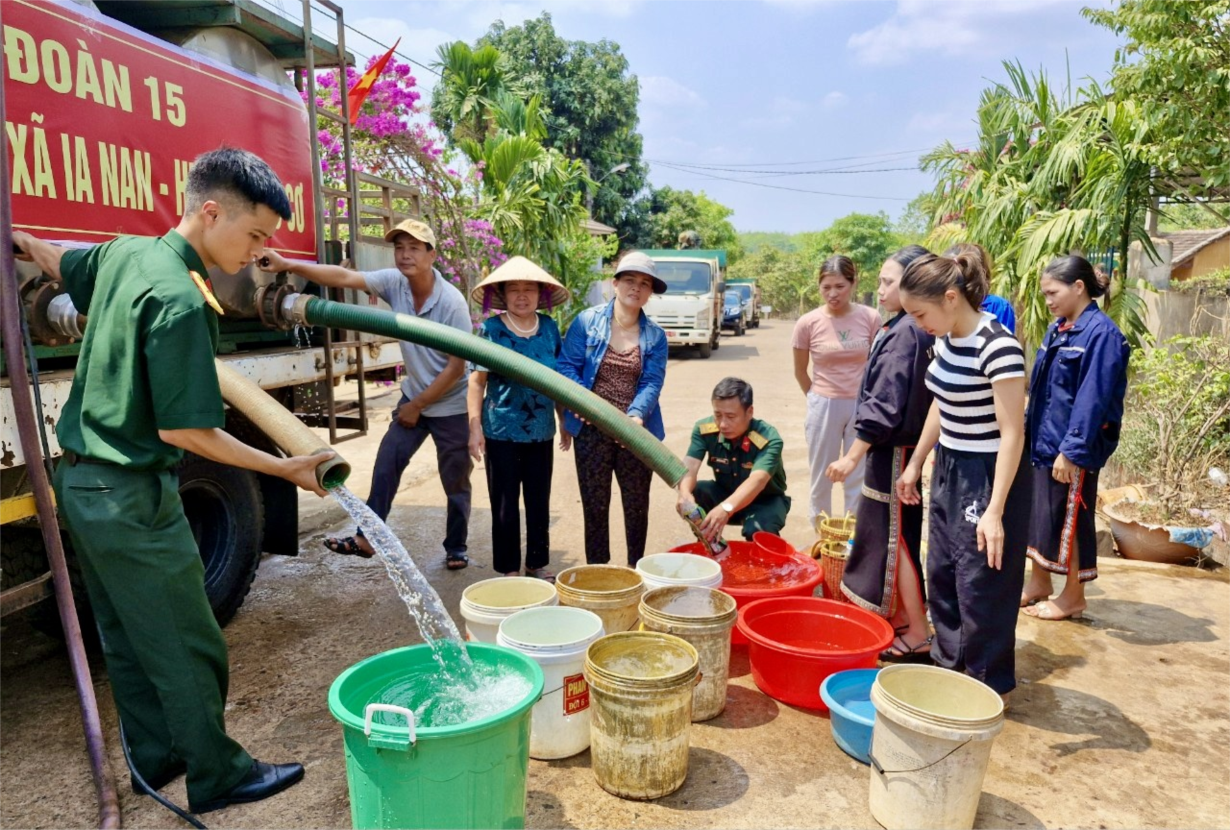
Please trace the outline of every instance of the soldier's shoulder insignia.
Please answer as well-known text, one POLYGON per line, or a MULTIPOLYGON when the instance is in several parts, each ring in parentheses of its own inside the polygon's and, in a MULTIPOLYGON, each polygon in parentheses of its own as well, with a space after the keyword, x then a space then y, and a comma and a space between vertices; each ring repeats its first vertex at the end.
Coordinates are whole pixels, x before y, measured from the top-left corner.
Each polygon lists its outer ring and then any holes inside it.
POLYGON ((748 436, 751 442, 755 445, 757 449, 764 449, 768 442, 768 439, 757 431, 754 430, 749 432, 748 436))
POLYGON ((190 275, 194 283, 203 296, 209 306, 219 315, 224 315, 224 310, 211 289, 209 284, 200 274, 195 271, 190 270, 190 275))
POLYGON ((700 425, 699 430, 701 435, 706 435, 717 434, 719 431, 719 427, 712 419, 701 424, 700 425))

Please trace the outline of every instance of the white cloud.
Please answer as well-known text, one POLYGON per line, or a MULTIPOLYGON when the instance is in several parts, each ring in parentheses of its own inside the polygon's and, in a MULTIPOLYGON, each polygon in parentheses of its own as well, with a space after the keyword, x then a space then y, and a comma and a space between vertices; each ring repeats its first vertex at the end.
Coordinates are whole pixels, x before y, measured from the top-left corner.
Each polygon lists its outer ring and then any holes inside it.
POLYGON ((774 97, 763 111, 751 113, 741 121, 741 125, 747 128, 761 129, 770 128, 782 128, 790 126, 795 123, 797 118, 810 110, 809 105, 796 99, 780 95, 774 97))
POLYGON ((914 114, 906 124, 902 132, 906 136, 917 136, 928 140, 937 135, 948 136, 973 134, 976 130, 972 117, 968 114, 959 114, 951 109, 940 112, 921 112, 914 114))
POLYGON ((922 52, 950 56, 972 53, 998 53, 1000 44, 1011 39, 1023 21, 1049 7, 1065 4, 1068 0, 950 0, 938 3, 925 0, 900 0, 892 16, 873 28, 850 36, 846 44, 858 62, 867 65, 901 65, 922 52))
POLYGON ((848 98, 844 93, 834 90, 825 95, 821 101, 821 105, 824 109, 829 110, 840 108, 847 103, 848 98))
POLYGON ((705 106, 705 100, 695 91, 673 79, 665 76, 640 76, 639 80, 640 88, 640 101, 643 105, 660 108, 701 108, 705 106))
POLYGON ((822 6, 831 4, 834 0, 762 0, 768 5, 799 13, 808 13, 822 6))
POLYGON ((628 17, 642 4, 642 0, 604 0, 600 3, 589 0, 547 0, 538 3, 520 2, 500 2, 496 0, 478 0, 468 3, 467 17, 470 23, 484 33, 493 21, 501 20, 509 27, 518 25, 527 20, 539 17, 544 11, 554 15, 565 13, 586 13, 605 17, 622 18, 628 17))

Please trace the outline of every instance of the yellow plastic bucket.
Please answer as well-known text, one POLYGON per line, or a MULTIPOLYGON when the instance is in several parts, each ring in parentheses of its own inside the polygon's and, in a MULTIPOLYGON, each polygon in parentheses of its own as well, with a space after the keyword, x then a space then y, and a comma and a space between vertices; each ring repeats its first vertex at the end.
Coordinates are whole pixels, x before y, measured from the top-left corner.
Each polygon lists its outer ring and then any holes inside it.
POLYGON ((566 569, 557 576, 556 585, 560 605, 580 608, 591 611, 602 619, 604 629, 608 634, 629 631, 638 621, 639 599, 644 590, 642 577, 637 571, 624 567, 608 565, 584 565, 566 569))
POLYGON ((693 692, 692 722, 706 721, 719 715, 725 708, 731 646, 731 633, 737 617, 737 607, 734 599, 723 591, 702 587, 675 586, 658 588, 646 592, 641 598, 640 613, 643 629, 678 636, 691 644, 698 652, 700 679, 693 692))
POLYGON ((599 639, 588 648, 584 673, 591 691, 591 764, 598 784, 614 796, 646 801, 667 795, 682 787, 687 775, 692 713, 692 695, 698 672, 698 653, 690 643, 671 635, 648 631, 613 634, 599 639))

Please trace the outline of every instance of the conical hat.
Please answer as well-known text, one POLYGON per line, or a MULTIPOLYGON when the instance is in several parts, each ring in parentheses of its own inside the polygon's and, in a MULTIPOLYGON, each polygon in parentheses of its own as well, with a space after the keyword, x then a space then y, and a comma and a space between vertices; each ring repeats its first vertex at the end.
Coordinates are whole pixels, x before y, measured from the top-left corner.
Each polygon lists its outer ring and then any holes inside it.
MULTIPOLYGON (((531 281, 539 283, 546 287, 540 290, 539 308, 559 308, 568 302, 571 295, 568 289, 538 265, 523 256, 514 256, 493 271, 471 291, 471 300, 482 307, 487 289, 499 283, 514 281, 531 281)), ((486 307, 505 310, 507 304, 498 292, 492 291, 486 307)))

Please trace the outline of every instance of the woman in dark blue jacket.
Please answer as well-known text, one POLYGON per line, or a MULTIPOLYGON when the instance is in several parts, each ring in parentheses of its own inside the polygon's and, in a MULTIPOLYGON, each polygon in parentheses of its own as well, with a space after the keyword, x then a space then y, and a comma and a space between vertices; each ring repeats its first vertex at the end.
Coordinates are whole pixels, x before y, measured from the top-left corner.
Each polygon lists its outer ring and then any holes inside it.
POLYGON ((1020 599, 1026 614, 1045 621, 1079 617, 1085 608, 1084 583, 1097 577, 1094 514, 1098 474, 1118 445, 1130 349, 1121 331, 1099 308, 1095 300, 1105 293, 1106 280, 1080 255, 1054 258, 1042 275, 1041 290, 1056 321, 1050 326, 1036 357, 1029 391, 1028 434, 1032 436, 1033 510, 1027 554, 1033 562, 1032 573, 1020 599), (1066 575, 1063 592, 1050 600, 1052 572, 1066 575))
MULTIPOLYGON (((658 400, 665 380, 668 348, 665 332, 642 311, 652 294, 666 292, 666 283, 657 276, 653 260, 641 252, 631 252, 620 260, 614 280, 614 300, 583 311, 568 328, 557 363, 559 373, 599 395, 662 441, 665 433, 658 400)), ((652 473, 632 452, 568 411, 565 416, 564 430, 575 437, 576 464, 584 518, 586 559, 591 565, 610 562, 609 521, 612 472, 619 483, 623 506, 628 565, 633 568, 644 553, 647 535, 649 496, 652 473)))

